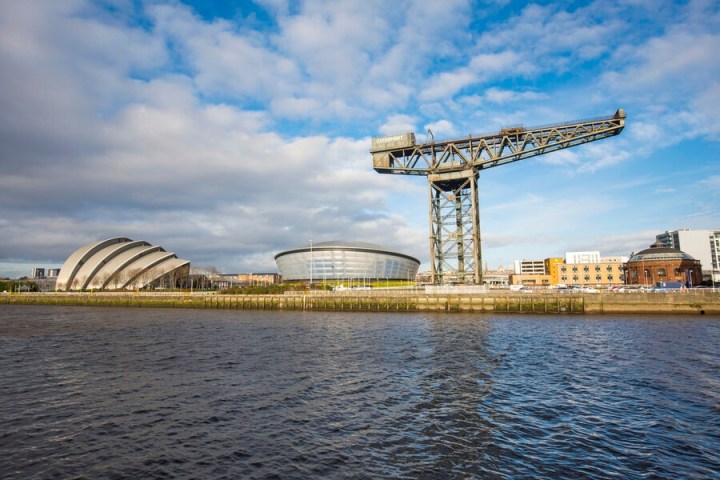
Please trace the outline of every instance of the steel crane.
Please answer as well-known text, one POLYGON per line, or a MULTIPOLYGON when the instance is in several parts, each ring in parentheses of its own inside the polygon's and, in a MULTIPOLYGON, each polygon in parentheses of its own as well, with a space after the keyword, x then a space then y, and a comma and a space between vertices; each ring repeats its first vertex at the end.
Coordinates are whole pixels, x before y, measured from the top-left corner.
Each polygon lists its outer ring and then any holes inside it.
POLYGON ((626 116, 623 109, 618 109, 614 115, 595 119, 568 122, 535 128, 513 127, 503 129, 494 134, 458 139, 417 144, 414 132, 371 139, 371 151, 374 168, 378 173, 427 176, 428 180, 432 280, 434 284, 482 284, 482 271, 477 180, 480 171, 613 136, 619 134, 624 128, 626 116))

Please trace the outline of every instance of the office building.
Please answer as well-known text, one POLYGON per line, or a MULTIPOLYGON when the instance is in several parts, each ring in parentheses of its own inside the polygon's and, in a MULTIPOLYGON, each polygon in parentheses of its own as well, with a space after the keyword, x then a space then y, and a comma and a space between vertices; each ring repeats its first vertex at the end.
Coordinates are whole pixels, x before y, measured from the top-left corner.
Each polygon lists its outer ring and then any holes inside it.
POLYGON ((685 228, 666 232, 656 235, 656 241, 660 242, 666 247, 677 249, 691 256, 695 259, 699 261, 702 266, 702 275, 704 280, 710 281, 712 276, 715 282, 720 281, 720 263, 717 240, 720 235, 720 230, 697 230, 685 228))

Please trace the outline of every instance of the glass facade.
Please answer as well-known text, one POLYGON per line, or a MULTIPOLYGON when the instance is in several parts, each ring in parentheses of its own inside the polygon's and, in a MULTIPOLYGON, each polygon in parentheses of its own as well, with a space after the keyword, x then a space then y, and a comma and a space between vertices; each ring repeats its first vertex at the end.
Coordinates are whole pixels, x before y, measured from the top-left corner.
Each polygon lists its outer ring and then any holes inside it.
POLYGON ((280 274, 284 281, 307 281, 320 282, 330 280, 335 281, 339 280, 348 282, 393 279, 414 280, 420 265, 418 260, 409 256, 385 250, 379 246, 364 244, 322 243, 312 247, 308 246, 280 253, 275 258, 280 274))

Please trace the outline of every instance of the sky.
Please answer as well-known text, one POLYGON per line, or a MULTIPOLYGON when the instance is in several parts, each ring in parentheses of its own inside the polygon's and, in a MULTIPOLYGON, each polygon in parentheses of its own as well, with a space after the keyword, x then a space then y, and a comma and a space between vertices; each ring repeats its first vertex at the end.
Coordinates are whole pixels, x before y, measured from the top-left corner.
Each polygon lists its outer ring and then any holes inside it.
POLYGON ((436 0, 175 1, 133 0, 0 0, 0 277, 30 276, 32 267, 58 268, 73 251, 88 243, 119 236, 156 244, 199 267, 213 267, 223 273, 276 272, 274 254, 314 241, 365 241, 417 257, 429 271, 428 187, 426 177, 377 174, 369 151, 371 137, 414 131, 422 141, 430 128, 436 140, 497 132, 505 126, 537 126, 608 115, 623 107, 628 117, 621 135, 481 172, 479 183, 483 268, 511 267, 513 260, 563 256, 568 251, 599 250, 602 256, 626 255, 648 247, 659 233, 680 228, 720 229, 720 8, 718 1, 615 0, 543 2, 436 0))

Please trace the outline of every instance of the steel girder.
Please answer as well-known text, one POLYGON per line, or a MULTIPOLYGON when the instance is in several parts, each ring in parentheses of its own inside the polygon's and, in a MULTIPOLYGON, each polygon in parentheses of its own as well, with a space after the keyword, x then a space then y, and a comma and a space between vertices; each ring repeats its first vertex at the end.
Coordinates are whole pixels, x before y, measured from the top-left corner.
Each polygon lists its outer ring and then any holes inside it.
POLYGON ((495 134, 482 136, 405 146, 384 151, 376 150, 372 152, 374 156, 383 156, 383 162, 376 162, 374 169, 380 173, 415 175, 427 175, 444 171, 459 171, 471 168, 481 170, 494 167, 613 136, 619 134, 624 127, 626 115, 620 108, 613 116, 527 129, 520 127, 506 128, 495 134))

